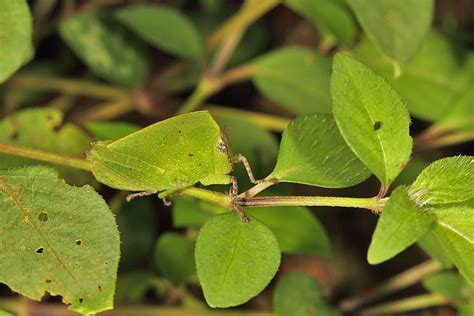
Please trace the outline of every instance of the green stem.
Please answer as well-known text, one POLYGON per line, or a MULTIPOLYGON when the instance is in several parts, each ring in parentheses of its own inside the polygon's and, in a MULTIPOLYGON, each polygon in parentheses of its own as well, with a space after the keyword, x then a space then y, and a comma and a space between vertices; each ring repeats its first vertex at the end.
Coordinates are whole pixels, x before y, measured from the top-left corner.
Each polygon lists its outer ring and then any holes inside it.
POLYGON ((180 191, 180 194, 206 201, 211 203, 216 204, 228 209, 233 209, 233 204, 231 196, 220 193, 199 188, 191 187, 180 191))
POLYGON ((277 116, 260 113, 249 111, 215 105, 211 105, 204 108, 208 110, 215 116, 220 117, 240 118, 244 120, 249 121, 267 129, 278 132, 283 132, 291 121, 291 119, 277 116))
POLYGON ((131 94, 129 91, 109 85, 80 80, 42 76, 30 74, 18 74, 9 81, 10 88, 23 88, 33 90, 42 90, 59 92, 68 95, 79 95, 99 98, 112 99, 122 99, 127 97, 131 94))
POLYGON ((340 197, 318 196, 267 196, 263 197, 239 198, 235 202, 244 207, 257 207, 280 206, 318 206, 337 207, 360 208, 369 209, 378 212, 382 206, 382 205, 378 203, 378 199, 374 198, 360 198, 340 197))
POLYGON ((244 29, 254 22, 263 15, 279 4, 280 0, 255 0, 251 1, 247 1, 246 3, 237 14, 236 14, 228 20, 214 33, 206 40, 205 45, 206 50, 210 50, 218 45, 222 41, 225 39, 236 30, 244 29))
POLYGON ((446 298, 438 294, 425 294, 395 301, 388 303, 383 304, 363 310, 360 314, 364 316, 372 316, 388 314, 401 313, 435 306, 446 305, 448 302, 446 298))
POLYGON ((411 286, 421 281, 426 277, 442 270, 442 265, 437 261, 433 260, 429 260, 411 268, 391 278, 374 288, 363 292, 363 294, 342 301, 339 306, 344 311, 352 311, 360 307, 376 300, 380 298, 411 286))
POLYGON ((463 132, 457 132, 453 133, 433 139, 428 140, 417 144, 416 150, 419 151, 437 148, 458 144, 474 140, 474 131, 467 131, 463 132))
POLYGON ((207 98, 216 92, 220 89, 220 85, 214 81, 210 79, 206 79, 206 77, 203 77, 198 84, 196 88, 190 96, 183 105, 182 105, 177 114, 182 114, 194 111, 200 107, 204 103, 207 98))
POLYGON ((20 147, 12 145, 0 144, 0 153, 18 156, 37 160, 50 163, 61 165, 73 168, 82 170, 91 171, 89 162, 83 159, 76 158, 63 156, 41 151, 28 148, 20 147))
POLYGON ((131 96, 126 98, 117 100, 109 101, 98 104, 90 109, 84 112, 81 116, 80 121, 84 122, 93 121, 99 121, 111 119, 129 112, 134 110, 135 101, 131 96))

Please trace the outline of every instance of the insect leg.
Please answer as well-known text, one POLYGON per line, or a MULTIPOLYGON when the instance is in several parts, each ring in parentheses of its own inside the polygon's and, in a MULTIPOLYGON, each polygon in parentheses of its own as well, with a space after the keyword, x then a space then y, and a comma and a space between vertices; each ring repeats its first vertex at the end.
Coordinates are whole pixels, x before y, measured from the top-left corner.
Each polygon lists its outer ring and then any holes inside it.
POLYGON ((230 177, 231 185, 232 185, 230 191, 230 195, 233 196, 233 197, 238 195, 238 184, 237 179, 233 176, 230 177))
POLYGON ((142 192, 141 192, 130 194, 126 197, 126 201, 129 202, 133 200, 134 198, 139 197, 147 196, 152 195, 157 193, 157 191, 144 191, 142 192))
POLYGON ((231 158, 233 163, 237 163, 241 162, 244 166, 251 182, 251 183, 256 184, 262 181, 260 180, 256 180, 253 173, 250 165, 246 157, 241 154, 238 154, 231 158))

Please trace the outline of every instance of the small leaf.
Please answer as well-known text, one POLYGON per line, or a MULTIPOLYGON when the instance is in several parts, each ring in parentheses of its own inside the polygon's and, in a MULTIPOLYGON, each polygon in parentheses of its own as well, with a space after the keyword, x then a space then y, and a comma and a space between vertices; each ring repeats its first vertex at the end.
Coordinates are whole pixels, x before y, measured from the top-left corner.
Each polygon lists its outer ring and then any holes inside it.
POLYGON ((277 271, 280 263, 280 253, 277 241, 270 230, 256 219, 250 219, 250 222, 244 222, 237 213, 226 213, 213 217, 202 227, 197 240, 195 253, 197 272, 207 303, 212 307, 228 307, 241 305, 260 293, 269 283, 277 271))
POLYGON ((88 12, 75 15, 63 21, 60 26, 60 33, 62 38, 79 58, 97 75, 112 82, 122 85, 129 86, 137 86, 142 84, 145 79, 148 66, 147 58, 142 43, 137 41, 118 24, 104 16, 94 12, 88 12))
POLYGON ((312 0, 285 0, 282 2, 296 12, 309 19, 319 27, 319 29, 323 34, 326 33, 335 38, 337 42, 344 44, 350 43, 355 37, 357 29, 356 21, 351 13, 344 0, 320 0, 316 2, 312 0))
POLYGON ((268 178, 274 177, 281 182, 299 183, 330 188, 348 187, 360 183, 369 177, 370 172, 354 154, 343 139, 332 116, 323 114, 311 114, 296 119, 288 126, 283 134, 277 163, 274 170, 268 178))
POLYGON ((179 234, 173 233, 165 233, 159 238, 155 248, 154 259, 155 265, 163 276, 170 280, 174 285, 179 285, 189 280, 196 272, 194 261, 194 250, 195 242, 179 234))
POLYGON ((474 266, 472 263, 474 259, 474 199, 460 203, 449 205, 440 205, 431 209, 436 218, 436 225, 434 225, 433 232, 438 241, 446 251, 450 258, 469 283, 471 287, 474 286, 474 266))
POLYGON ((139 126, 126 122, 89 122, 84 126, 89 132, 95 140, 103 140, 101 141, 110 140, 117 140, 135 132, 141 128, 139 126))
POLYGON ((113 308, 113 299, 119 256, 119 236, 114 217, 103 199, 89 186, 79 187, 72 187, 59 180, 53 169, 42 167, 30 167, 6 171, 0 170, 0 232, 2 239, 0 246, 0 282, 9 286, 12 290, 35 300, 40 300, 46 291, 54 295, 61 295, 64 303, 70 304, 69 309, 86 314, 99 312, 113 308))
POLYGON ((196 199, 188 197, 183 196, 183 197, 174 198, 172 201, 173 209, 173 223, 174 227, 180 228, 189 227, 199 227, 203 225, 208 219, 217 214, 226 212, 227 210, 221 207, 211 203, 196 199))
POLYGON ((412 199, 416 201, 419 205, 424 205, 445 204, 466 201, 474 198, 474 156, 458 156, 456 157, 450 157, 438 160, 433 163, 423 170, 409 189, 409 193, 412 199))
POLYGON ((440 294, 451 300, 458 301, 462 301, 466 299, 468 290, 467 285, 463 278, 457 273, 453 272, 443 272, 430 276, 423 280, 423 286, 429 291, 435 293, 440 294))
POLYGON ((286 316, 290 315, 295 316, 313 316, 317 315, 332 316, 340 315, 326 303, 323 296, 323 291, 318 283, 310 276, 302 272, 292 272, 283 276, 278 282, 273 295, 273 303, 275 310, 276 316, 286 316))
MULTIPOLYGON (((69 123, 63 124, 63 114, 58 110, 51 108, 30 108, 25 110, 19 111, 3 119, 0 123, 0 143, 32 148, 71 157, 82 158, 89 145, 90 141, 89 137, 81 130, 77 127, 69 123)), ((68 183, 81 185, 87 183, 92 179, 89 173, 65 167, 57 167, 62 177, 66 179, 68 183)), ((0 169, 6 169, 30 165, 47 164, 35 160, 8 155, 0 154, 0 169)))
POLYGON ((88 153, 87 159, 91 164, 92 172, 98 181, 111 187, 123 190, 160 192, 161 191, 176 191, 200 182, 205 185, 218 184, 229 184, 232 165, 229 158, 230 149, 221 133, 221 129, 207 111, 201 111, 182 115, 158 122, 114 142, 98 142, 88 153))
POLYGON ((412 147, 412 139, 409 134, 410 119, 405 103, 387 81, 378 75, 369 68, 352 58, 338 53, 334 59, 331 92, 333 100, 333 113, 342 135, 351 148, 365 165, 379 178, 383 186, 388 187, 404 167, 409 159, 412 147))
POLYGON ((116 11, 115 15, 119 20, 145 40, 158 48, 185 58, 194 57, 194 58, 202 56, 202 49, 200 36, 190 20, 179 12, 169 7, 163 5, 141 4, 135 4, 116 11))
POLYGON ((280 104, 292 112, 298 114, 304 114, 318 112, 328 113, 331 112, 331 102, 329 93, 330 71, 330 60, 328 57, 311 50, 300 47, 291 47, 277 50, 269 53, 260 57, 254 61, 248 66, 253 76, 253 80, 259 91, 268 98, 280 104))
POLYGON ((0 51, 0 83, 2 83, 18 70, 20 67, 31 59, 33 55, 32 34, 32 20, 27 1, 23 0, 0 0, 0 10, 1 14, 0 23, 0 36, 1 40, 0 51))
POLYGON ((417 241, 432 225, 434 218, 428 211, 420 207, 413 202, 408 195, 407 188, 402 186, 394 190, 383 209, 382 214, 377 224, 368 252, 368 262, 371 264, 377 264, 385 261, 393 257, 404 250, 409 246, 417 241))
POLYGON ((324 228, 317 218, 311 212, 307 207, 266 207, 264 208, 247 208, 246 212, 266 225, 272 231, 276 238, 282 252, 289 253, 296 253, 323 256, 327 257, 331 255, 330 241, 324 228))
POLYGON ((398 63, 403 66, 416 54, 425 36, 431 25, 434 8, 434 0, 408 0, 404 1, 392 0, 383 0, 375 2, 371 0, 348 0, 349 4, 353 9, 366 34, 373 40, 384 53, 398 63))

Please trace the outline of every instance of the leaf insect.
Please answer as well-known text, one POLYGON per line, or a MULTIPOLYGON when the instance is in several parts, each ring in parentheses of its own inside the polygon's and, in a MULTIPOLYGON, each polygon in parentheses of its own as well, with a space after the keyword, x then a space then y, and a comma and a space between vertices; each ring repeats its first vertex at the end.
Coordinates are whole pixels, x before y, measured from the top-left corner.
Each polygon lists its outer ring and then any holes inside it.
POLYGON ((87 154, 87 159, 91 164, 92 172, 98 181, 113 188, 137 192, 126 197, 129 201, 135 197, 156 194, 163 199, 186 188, 193 186, 199 182, 204 186, 218 184, 232 184, 230 194, 234 196, 238 194, 238 188, 236 178, 230 175, 234 163, 243 162, 252 183, 258 183, 254 177, 247 159, 242 155, 233 155, 225 135, 208 111, 199 111, 173 117, 151 125, 116 141, 110 142, 96 142, 87 154))

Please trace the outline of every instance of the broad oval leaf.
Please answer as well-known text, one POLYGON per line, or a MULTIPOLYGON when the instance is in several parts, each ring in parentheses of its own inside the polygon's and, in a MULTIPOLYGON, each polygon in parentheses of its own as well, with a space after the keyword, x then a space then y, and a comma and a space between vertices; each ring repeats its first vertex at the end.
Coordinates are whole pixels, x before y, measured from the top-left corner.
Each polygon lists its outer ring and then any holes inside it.
POLYGON ((407 0, 403 1, 393 0, 381 0, 377 1, 367 0, 348 0, 349 4, 353 9, 366 34, 375 42, 384 54, 390 57, 396 62, 401 65, 405 65, 417 52, 425 36, 431 25, 434 8, 434 0, 407 0))
POLYGON ((368 262, 371 264, 377 264, 385 261, 393 257, 415 242, 428 231, 434 221, 434 217, 428 210, 424 209, 416 204, 409 198, 407 187, 401 186, 394 190, 383 209, 381 216, 377 224, 368 252, 368 262))
POLYGON ((7 171, 0 169, 0 211, 2 217, 0 221, 0 282, 9 286, 12 290, 39 301, 46 292, 56 295, 61 295, 64 303, 70 304, 69 309, 86 314, 98 312, 113 308, 113 297, 120 250, 119 236, 115 220, 106 203, 90 186, 72 187, 59 180, 55 171, 45 167, 29 167, 7 171))
POLYGON ((360 159, 378 178, 384 187, 388 187, 404 167, 409 159, 412 147, 412 139, 409 134, 410 119, 405 103, 388 82, 369 68, 349 56, 339 54, 334 58, 331 91, 333 102, 333 113, 342 135, 348 144, 360 159))
POLYGON ((232 167, 229 156, 230 149, 221 133, 220 128, 207 111, 201 111, 177 116, 154 124, 150 126, 111 143, 99 142, 89 151, 87 159, 91 164, 92 172, 98 181, 114 188, 133 191, 150 191, 154 192, 179 190, 199 182, 205 185, 230 183, 230 174, 232 167))
POLYGON ((474 156, 458 156, 440 159, 425 168, 410 187, 409 193, 412 199, 420 205, 426 205, 445 204, 466 201, 474 198, 474 156))
POLYGON ((30 60, 33 56, 32 33, 32 20, 28 5, 26 0, 0 0, 0 10, 1 14, 0 19, 1 40, 0 51, 0 83, 6 80, 24 64, 30 60))
POLYGON ((449 256, 446 249, 441 246, 431 230, 429 230, 416 242, 423 250, 426 253, 432 258, 436 260, 446 269, 450 269, 454 265, 449 256))
POLYGON ((305 273, 301 272, 292 272, 283 276, 278 282, 273 295, 273 303, 275 310, 276 316, 286 316, 290 315, 295 316, 313 316, 318 315, 331 316, 340 315, 325 302, 323 290, 319 284, 312 277, 305 273))
POLYGON ((244 222, 239 214, 233 212, 214 216, 202 227, 196 243, 195 254, 198 277, 202 287, 206 301, 212 307, 228 307, 241 305, 260 293, 269 283, 276 273, 280 263, 280 252, 277 241, 271 231, 257 220, 251 218, 249 222, 244 222))
POLYGON ((73 51, 96 75, 115 83, 128 86, 137 86, 143 83, 145 79, 148 66, 147 57, 141 42, 137 41, 121 27, 121 25, 96 12, 88 12, 75 15, 63 21, 60 25, 60 34, 63 39, 73 51))
POLYGON ((277 50, 264 55, 258 58, 247 66, 252 74, 253 80, 259 91, 268 98, 280 104, 295 114, 304 114, 318 112, 328 113, 331 112, 331 100, 329 92, 330 73, 331 71, 330 58, 311 50, 300 47, 290 47, 277 50))
POLYGON ((347 5, 344 0, 321 0, 317 1, 311 0, 284 0, 283 3, 296 12, 309 19, 318 26, 320 32, 328 34, 329 40, 336 41, 342 44, 348 44, 353 40, 356 34, 357 28, 356 22, 347 5))
POLYGON ((126 7, 115 12, 115 15, 119 20, 145 40, 158 48, 182 57, 200 57, 202 54, 201 40, 199 34, 189 19, 178 11, 163 5, 141 4, 137 4, 126 7))
POLYGON ((369 177, 371 173, 350 149, 341 135, 332 115, 318 114, 311 114, 296 119, 284 130, 277 162, 274 170, 267 178, 277 178, 280 182, 299 183, 330 188, 348 187, 360 183, 369 177))
POLYGON ((155 265, 160 273, 176 285, 178 285, 189 280, 196 272, 194 260, 194 250, 195 242, 179 234, 173 233, 165 233, 159 237, 155 248, 154 259, 155 265))
MULTIPOLYGON (((63 114, 56 109, 50 108, 29 108, 24 110, 16 112, 0 121, 0 143, 36 149, 71 157, 82 158, 86 149, 88 148, 90 141, 89 137, 78 127, 68 123, 63 124, 63 114)), ((81 185, 89 182, 92 178, 90 173, 61 166, 56 168, 62 177, 64 177, 68 183, 81 185)), ((5 169, 30 165, 47 164, 35 160, 9 155, 0 154, 0 168, 5 169)))
POLYGON ((440 205, 432 209, 432 211, 436 218, 436 224, 434 225, 433 232, 438 241, 446 251, 450 258, 471 286, 474 286, 474 255, 474 199, 451 205, 440 205))

